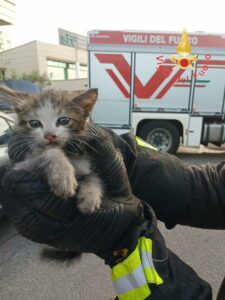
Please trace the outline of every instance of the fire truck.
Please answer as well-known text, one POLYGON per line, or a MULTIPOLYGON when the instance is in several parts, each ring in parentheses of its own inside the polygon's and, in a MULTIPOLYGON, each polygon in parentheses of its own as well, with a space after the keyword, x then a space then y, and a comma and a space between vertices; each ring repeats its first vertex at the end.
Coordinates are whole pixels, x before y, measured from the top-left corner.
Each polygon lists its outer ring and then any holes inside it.
POLYGON ((200 32, 188 34, 193 54, 197 59, 191 63, 191 67, 187 67, 189 56, 178 58, 180 66, 172 58, 177 54, 176 50, 181 38, 181 33, 175 32, 147 32, 125 31, 99 31, 95 30, 88 33, 89 79, 89 87, 98 88, 99 98, 93 113, 93 120, 100 125, 111 128, 118 133, 131 131, 142 139, 166 152, 175 153, 180 145, 196 147, 210 143, 221 146, 225 141, 225 35, 217 34, 208 34, 200 32))

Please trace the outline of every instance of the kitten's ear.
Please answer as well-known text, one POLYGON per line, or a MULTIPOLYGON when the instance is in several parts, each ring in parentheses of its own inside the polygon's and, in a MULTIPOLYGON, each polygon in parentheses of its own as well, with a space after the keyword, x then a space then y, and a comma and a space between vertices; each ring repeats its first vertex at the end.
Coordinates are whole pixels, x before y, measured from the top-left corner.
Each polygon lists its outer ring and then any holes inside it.
MULTIPOLYGON (((24 107, 27 103, 27 100, 32 97, 31 94, 14 90, 9 88, 5 86, 0 85, 0 92, 2 95, 6 97, 6 99, 5 100, 9 102, 13 107, 16 112, 20 112, 24 107)), ((1 98, 3 98, 2 96, 1 98)))
POLYGON ((80 95, 72 100, 73 101, 75 102, 77 106, 81 107, 84 111, 85 117, 87 118, 90 114, 97 100, 98 94, 98 89, 91 89, 89 90, 83 94, 80 95))

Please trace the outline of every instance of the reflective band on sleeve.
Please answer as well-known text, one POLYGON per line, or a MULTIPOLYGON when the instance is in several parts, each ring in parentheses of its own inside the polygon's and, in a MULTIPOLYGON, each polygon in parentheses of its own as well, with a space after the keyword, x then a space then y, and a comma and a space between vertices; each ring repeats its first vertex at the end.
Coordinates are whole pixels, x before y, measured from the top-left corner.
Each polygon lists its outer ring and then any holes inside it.
POLYGON ((159 285, 163 283, 163 281, 161 277, 160 277, 155 269, 153 262, 152 255, 152 240, 148 239, 144 237, 140 237, 138 241, 143 269, 144 269, 145 275, 148 283, 151 283, 159 285))
POLYGON ((155 147, 146 142, 140 138, 136 136, 135 138, 137 143, 140 147, 148 148, 153 150, 157 151, 159 150, 155 147))
POLYGON ((155 269, 153 262, 152 257, 148 252, 141 251, 140 254, 141 252, 142 265, 144 270, 145 276, 146 278, 148 283, 151 283, 159 285, 163 283, 163 281, 161 277, 160 277, 155 269))
POLYGON ((141 259, 139 254, 138 245, 135 250, 121 263, 118 264, 113 267, 112 272, 112 280, 114 281, 119 279, 131 273, 137 269, 141 264, 141 259))
POLYGON ((152 240, 145 237, 140 237, 138 240, 138 245, 140 250, 142 251, 146 251, 150 253, 152 257, 152 240))
POLYGON ((122 294, 118 296, 119 300, 143 300, 147 298, 147 297, 151 295, 151 292, 147 283, 146 284, 136 289, 133 289, 128 292, 124 294, 122 294))
POLYGON ((141 236, 138 240, 138 244, 134 251, 123 261, 112 268, 112 278, 114 287, 118 295, 119 300, 142 300, 151 295, 151 291, 148 283, 159 285, 163 283, 162 279, 158 274, 154 266, 152 258, 152 240, 141 236))
POLYGON ((119 279, 114 282, 113 283, 115 288, 121 292, 119 293, 126 293, 130 291, 130 290, 137 289, 147 283, 146 280, 145 274, 143 271, 142 265, 140 265, 136 270, 126 276, 119 279))

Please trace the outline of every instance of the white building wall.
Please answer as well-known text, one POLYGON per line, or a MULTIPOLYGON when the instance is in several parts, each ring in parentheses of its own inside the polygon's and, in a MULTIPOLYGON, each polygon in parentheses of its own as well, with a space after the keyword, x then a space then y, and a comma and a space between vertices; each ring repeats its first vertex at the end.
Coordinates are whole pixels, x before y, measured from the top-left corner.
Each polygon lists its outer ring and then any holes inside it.
POLYGON ((16 73, 27 73, 31 72, 35 70, 39 70, 38 56, 37 53, 37 46, 36 42, 30 42, 30 43, 14 48, 5 51, 1 53, 0 54, 0 64, 1 68, 5 69, 5 73, 6 77, 11 75, 12 71, 16 71, 16 73))
POLYGON ((78 57, 78 60, 80 64, 87 64, 88 60, 88 52, 85 50, 78 49, 77 51, 78 55, 77 53, 78 57))
POLYGON ((0 25, 10 25, 15 23, 16 13, 15 4, 15 0, 0 0, 0 25))
POLYGON ((11 48, 11 42, 8 34, 4 32, 0 31, 0 52, 7 50, 11 48))

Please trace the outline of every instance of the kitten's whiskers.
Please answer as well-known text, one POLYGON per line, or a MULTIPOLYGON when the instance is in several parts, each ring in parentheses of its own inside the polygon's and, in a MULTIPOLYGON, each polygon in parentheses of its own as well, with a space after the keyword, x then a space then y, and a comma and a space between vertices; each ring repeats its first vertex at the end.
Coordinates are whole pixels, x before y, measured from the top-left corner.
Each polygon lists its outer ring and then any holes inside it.
POLYGON ((20 144, 15 144, 17 145, 13 148, 13 152, 15 156, 15 159, 21 160, 26 152, 28 153, 31 146, 35 145, 36 144, 34 140, 32 139, 26 139, 28 140, 24 141, 20 144))

